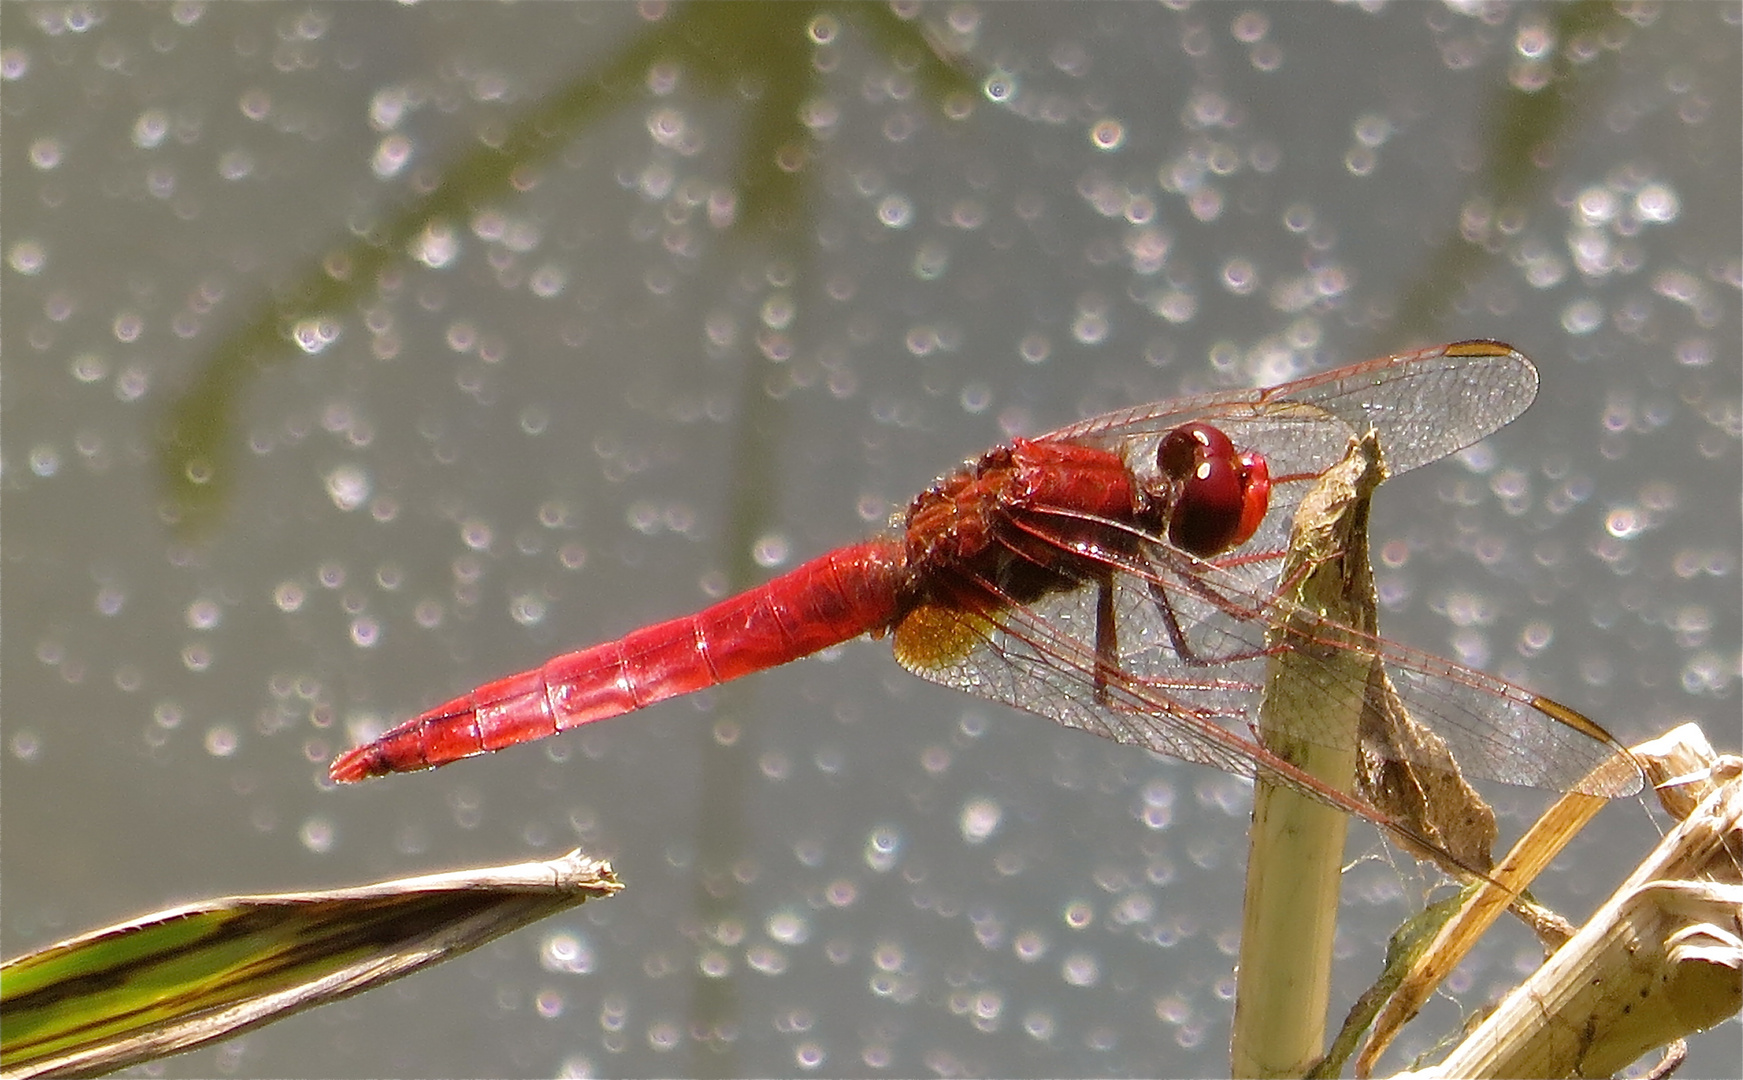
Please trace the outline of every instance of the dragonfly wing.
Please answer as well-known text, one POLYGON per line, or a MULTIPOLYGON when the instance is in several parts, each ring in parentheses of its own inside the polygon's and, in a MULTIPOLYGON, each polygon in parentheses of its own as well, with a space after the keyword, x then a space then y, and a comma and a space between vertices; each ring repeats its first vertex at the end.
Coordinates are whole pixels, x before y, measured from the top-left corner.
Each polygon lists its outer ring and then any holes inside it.
MULTIPOLYGON (((1185 657, 1160 650, 1133 659, 1164 665, 1224 667, 1226 658, 1248 666, 1264 651, 1267 628, 1288 622, 1309 627, 1308 653, 1316 650, 1315 642, 1340 641, 1361 654, 1379 657, 1410 717, 1440 736, 1467 777, 1524 786, 1613 797, 1635 793, 1642 784, 1637 764, 1607 732, 1575 711, 1494 676, 1421 651, 1395 644, 1309 613, 1268 586, 1254 587, 1246 565, 1229 569, 1202 562, 1188 574, 1177 568, 1183 557, 1156 544, 1147 563, 1127 560, 1123 577, 1143 581, 1153 603, 1132 607, 1120 628, 1122 636, 1153 640, 1157 632, 1135 626, 1146 618, 1167 628, 1170 617, 1178 624, 1185 657)), ((1337 701, 1360 701, 1369 688, 1356 680, 1351 665, 1323 662, 1310 675, 1336 716, 1343 712, 1337 701)), ((1366 745, 1378 757, 1399 757, 1425 769, 1439 767, 1435 758, 1411 756, 1411 743, 1366 745)), ((1347 740, 1341 733, 1301 732, 1307 740, 1342 749, 1347 740)), ((1247 674, 1242 683, 1259 683, 1261 675, 1247 674)))
POLYGON ((1466 777, 1558 791, 1575 791, 1606 798, 1635 794, 1643 786, 1640 770, 1633 758, 1603 730, 1572 710, 1490 675, 1427 654, 1388 644, 1380 649, 1381 659, 1410 715, 1442 737, 1466 777))
MULTIPOLYGON (((1246 565, 1229 571, 1156 544, 1148 555, 1109 561, 1114 662, 1098 657, 1099 583, 1092 580, 1019 606, 983 582, 969 582, 957 591, 972 601, 957 605, 924 605, 896 626, 897 659, 916 674, 1119 742, 1248 776, 1266 753, 1253 741, 1267 665, 1267 628, 1291 617, 1307 622, 1313 641, 1339 640, 1383 663, 1408 714, 1442 739, 1467 777, 1613 798, 1639 790, 1640 774, 1631 757, 1606 732, 1577 713, 1493 676, 1308 615, 1268 588, 1253 588, 1242 575, 1246 565)), ((1327 660, 1306 672, 1331 717, 1346 715, 1371 692, 1359 666, 1327 660)), ((1367 752, 1430 770, 1444 766, 1412 740, 1365 742, 1367 752)), ((1345 728, 1297 731, 1304 740, 1347 750, 1352 736, 1345 728)))
MULTIPOLYGON (((1229 702, 1246 701, 1258 688, 1233 682, 1209 693, 1201 705, 1142 686, 1120 671, 1103 671, 1104 681, 1098 686, 1095 644, 1098 597, 1094 584, 1049 595, 1026 607, 1002 603, 984 591, 981 605, 923 605, 895 627, 895 650, 899 661, 916 675, 1125 744, 1247 776, 1255 770, 1249 742, 1223 729, 1215 714, 1232 711, 1229 702)), ((1152 643, 1121 644, 1127 660, 1153 653, 1152 643)), ((1116 603, 1116 612, 1126 611, 1142 601, 1128 585, 1116 603)), ((1243 706, 1232 707, 1236 718, 1246 715, 1243 706)))
MULTIPOLYGON (((1481 341, 1456 343, 1378 359, 1269 388, 1218 393, 1108 413, 1055 431, 1042 438, 1080 441, 1119 450, 1130 467, 1143 476, 1154 476, 1157 449, 1163 435, 1182 423, 1201 419, 1222 429, 1238 448, 1257 450, 1265 456, 1274 477, 1313 477, 1342 458, 1349 439, 1375 429, 1393 474, 1416 468, 1477 442, 1517 417, 1535 397, 1539 377, 1529 360, 1507 345, 1481 341)), ((1302 497, 1308 484, 1283 484, 1273 491, 1272 509, 1290 507, 1302 497)))
MULTIPOLYGON (((1520 415, 1535 398, 1538 375, 1530 361, 1511 347, 1492 342, 1465 342, 1377 360, 1275 388, 1256 411, 1262 415, 1305 416, 1316 413, 1336 418, 1360 435, 1376 430, 1393 473, 1405 472, 1447 456, 1488 436, 1520 415)), ((1234 418, 1224 430, 1238 443, 1234 418)))

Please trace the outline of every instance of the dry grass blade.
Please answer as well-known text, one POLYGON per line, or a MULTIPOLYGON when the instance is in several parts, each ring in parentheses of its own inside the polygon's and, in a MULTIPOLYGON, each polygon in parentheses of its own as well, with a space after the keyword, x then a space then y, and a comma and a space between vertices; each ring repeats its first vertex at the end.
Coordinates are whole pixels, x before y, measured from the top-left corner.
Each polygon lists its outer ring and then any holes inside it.
POLYGON ((5 1028, 0 1077, 98 1075, 175 1054, 368 989, 468 951, 514 929, 621 888, 609 865, 575 852, 551 861, 465 870, 338 890, 219 898, 173 908, 87 934, 9 961, 0 970, 0 1010, 5 1028))

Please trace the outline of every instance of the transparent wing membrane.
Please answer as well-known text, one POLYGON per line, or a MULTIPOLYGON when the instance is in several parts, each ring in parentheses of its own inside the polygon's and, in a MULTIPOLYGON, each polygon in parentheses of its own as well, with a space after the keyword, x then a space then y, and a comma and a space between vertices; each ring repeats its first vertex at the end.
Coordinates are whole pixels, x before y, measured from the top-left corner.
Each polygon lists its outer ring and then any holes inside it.
MULTIPOLYGON (((1108 562, 1108 583, 1091 580, 1022 605, 1004 601, 985 581, 962 582, 956 591, 973 605, 967 611, 935 610, 928 618, 960 622, 959 647, 946 653, 902 648, 903 628, 898 628, 898 654, 912 672, 1119 742, 1242 774, 1254 772, 1254 737, 1268 658, 1266 630, 1294 617, 1307 625, 1303 638, 1287 646, 1308 659, 1307 676, 1332 713, 1361 704, 1369 686, 1347 665, 1314 658, 1340 648, 1380 658, 1410 716, 1442 738, 1467 776, 1517 785, 1614 797, 1638 791, 1641 779, 1623 750, 1580 715, 1493 676, 1305 614, 1270 587, 1256 588, 1251 579, 1265 574, 1266 563, 1240 563, 1232 570, 1176 553, 1157 542, 1142 554, 1108 562), (1112 591, 1112 641, 1098 619, 1103 587, 1112 591)), ((1377 757, 1406 760, 1420 768, 1437 768, 1437 759, 1409 757, 1413 743, 1383 742, 1364 748, 1377 757)), ((1347 750, 1350 736, 1330 728, 1296 732, 1305 740, 1347 750)))

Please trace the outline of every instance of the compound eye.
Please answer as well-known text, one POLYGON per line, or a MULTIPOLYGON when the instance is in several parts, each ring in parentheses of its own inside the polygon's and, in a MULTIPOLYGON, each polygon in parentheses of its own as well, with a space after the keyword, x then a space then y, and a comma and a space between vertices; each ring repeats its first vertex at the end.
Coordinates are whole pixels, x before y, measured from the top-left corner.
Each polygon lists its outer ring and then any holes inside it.
POLYGON ((1267 510, 1270 485, 1268 467, 1263 457, 1255 452, 1237 454, 1226 434, 1208 424, 1194 423, 1178 427, 1166 435, 1158 452, 1159 465, 1171 481, 1172 499, 1168 513, 1168 540, 1175 546, 1201 558, 1210 558, 1245 542, 1256 532, 1267 510))
POLYGON ((1164 475, 1175 482, 1189 479, 1196 470, 1199 463, 1207 458, 1234 458, 1235 452, 1231 442, 1223 432, 1211 425, 1201 422, 1193 422, 1173 428, 1163 438, 1158 449, 1158 466, 1164 475))
POLYGON ((1175 546, 1201 557, 1211 557, 1228 548, 1240 522, 1242 509, 1242 487, 1239 471, 1229 459, 1203 459, 1193 475, 1181 486, 1169 520, 1169 539, 1175 546))

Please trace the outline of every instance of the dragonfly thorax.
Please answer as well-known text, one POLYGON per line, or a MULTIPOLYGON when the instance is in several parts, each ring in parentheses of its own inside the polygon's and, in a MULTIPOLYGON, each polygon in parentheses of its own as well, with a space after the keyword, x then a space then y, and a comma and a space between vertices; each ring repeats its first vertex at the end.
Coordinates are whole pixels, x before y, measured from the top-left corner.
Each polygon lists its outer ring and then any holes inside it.
POLYGON ((1074 587, 1103 573, 1108 552, 1130 550, 1139 534, 1137 485, 1120 456, 1099 448, 1060 441, 1020 440, 992 449, 980 459, 933 485, 912 503, 907 517, 905 543, 909 569, 917 594, 936 596, 943 577, 976 579, 996 585, 1001 598, 1023 604, 1052 591, 1074 587))

